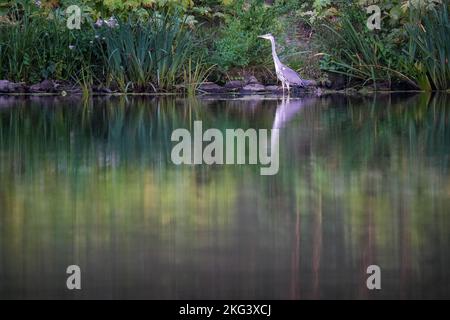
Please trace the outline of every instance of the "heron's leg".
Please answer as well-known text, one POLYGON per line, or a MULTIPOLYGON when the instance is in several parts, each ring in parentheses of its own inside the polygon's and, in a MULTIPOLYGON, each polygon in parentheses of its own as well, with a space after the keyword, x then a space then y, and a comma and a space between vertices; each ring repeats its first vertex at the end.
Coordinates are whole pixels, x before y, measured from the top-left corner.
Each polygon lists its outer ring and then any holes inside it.
POLYGON ((288 94, 290 93, 290 85, 288 81, 287 84, 286 82, 288 94))
POLYGON ((285 86, 284 81, 281 81, 282 85, 282 92, 284 96, 285 86))

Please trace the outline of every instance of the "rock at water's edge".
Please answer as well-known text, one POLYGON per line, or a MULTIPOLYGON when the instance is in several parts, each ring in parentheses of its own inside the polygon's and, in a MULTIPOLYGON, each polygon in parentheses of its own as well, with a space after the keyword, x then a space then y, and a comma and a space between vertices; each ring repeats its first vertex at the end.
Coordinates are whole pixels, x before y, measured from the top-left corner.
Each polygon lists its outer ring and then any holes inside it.
POLYGON ((249 84, 243 87, 242 90, 244 93, 247 92, 253 93, 256 92, 262 92, 266 91, 266 87, 264 85, 257 83, 251 83, 253 84, 249 84))
POLYGON ((306 87, 317 87, 318 85, 316 81, 314 80, 303 80, 303 86, 306 87))
POLYGON ((205 82, 199 86, 198 90, 201 91, 208 93, 222 93, 226 91, 224 88, 212 82, 205 82))
POLYGON ((37 84, 30 86, 29 91, 32 93, 52 93, 56 92, 57 84, 50 80, 45 80, 37 84))
POLYGON ((280 92, 282 91, 282 87, 274 85, 270 85, 265 87, 266 91, 273 92, 280 92))
POLYGON ((239 90, 243 88, 245 84, 244 83, 243 81, 237 80, 233 80, 228 82, 227 82, 224 87, 228 90, 230 91, 239 90))
POLYGON ((20 83, 16 83, 6 80, 0 80, 0 93, 22 93, 26 91, 26 88, 24 84, 20 83))

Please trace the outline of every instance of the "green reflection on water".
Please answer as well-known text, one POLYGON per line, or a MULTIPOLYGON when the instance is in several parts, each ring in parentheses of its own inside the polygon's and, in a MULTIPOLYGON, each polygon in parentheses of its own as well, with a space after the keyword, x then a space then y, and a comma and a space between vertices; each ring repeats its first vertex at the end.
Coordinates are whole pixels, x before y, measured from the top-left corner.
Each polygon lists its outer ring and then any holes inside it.
POLYGON ((392 95, 357 99, 334 96, 322 98, 284 101, 270 100, 224 100, 116 98, 81 101, 68 98, 0 98, 0 297, 126 298, 391 298, 450 297, 450 218, 450 161, 449 96, 420 95, 409 97, 392 95), (194 120, 202 120, 204 128, 280 128, 280 173, 272 177, 259 176, 259 166, 174 166, 170 160, 172 130, 176 128, 192 128, 194 120), (83 291, 76 293, 65 291, 65 268, 72 264, 79 264, 83 271, 83 291), (382 269, 382 291, 370 293, 366 287, 366 266, 377 263, 382 269))

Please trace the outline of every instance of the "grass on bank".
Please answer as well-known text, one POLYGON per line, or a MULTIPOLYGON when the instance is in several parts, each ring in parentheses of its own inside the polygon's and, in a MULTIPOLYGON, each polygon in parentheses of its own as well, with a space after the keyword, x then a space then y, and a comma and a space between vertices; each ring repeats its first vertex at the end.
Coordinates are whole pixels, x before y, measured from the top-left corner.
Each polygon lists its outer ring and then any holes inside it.
POLYGON ((66 26, 66 19, 62 12, 56 11, 50 17, 28 7, 17 7, 12 10, 11 18, 7 23, 0 23, 0 79, 6 79, 17 82, 34 83, 47 79, 79 83, 84 91, 89 91, 93 85, 111 87, 122 92, 136 91, 143 92, 164 92, 180 88, 187 91, 193 84, 192 80, 201 81, 210 69, 200 58, 195 59, 193 32, 185 22, 185 17, 176 12, 162 14, 154 12, 150 19, 144 21, 136 20, 119 21, 117 27, 94 27, 93 23, 84 23, 81 30, 69 30, 66 26))
POLYGON ((422 73, 426 75, 424 79, 426 87, 432 87, 439 90, 447 90, 450 86, 450 67, 449 63, 450 59, 450 20, 449 18, 448 5, 444 4, 432 9, 417 23, 412 24, 407 27, 408 33, 411 39, 410 44, 410 57, 418 57, 417 67, 422 73))
POLYGON ((323 40, 328 51, 322 62, 323 69, 332 72, 342 74, 350 80, 357 80, 364 84, 370 83, 375 86, 380 82, 389 82, 389 84, 401 82, 406 83, 411 87, 426 91, 435 90, 448 90, 450 81, 450 23, 448 13, 448 3, 444 1, 440 4, 426 9, 410 7, 408 21, 394 28, 385 28, 379 31, 370 31, 365 25, 367 17, 364 12, 360 10, 350 9, 343 14, 338 23, 324 25, 326 35, 323 40))

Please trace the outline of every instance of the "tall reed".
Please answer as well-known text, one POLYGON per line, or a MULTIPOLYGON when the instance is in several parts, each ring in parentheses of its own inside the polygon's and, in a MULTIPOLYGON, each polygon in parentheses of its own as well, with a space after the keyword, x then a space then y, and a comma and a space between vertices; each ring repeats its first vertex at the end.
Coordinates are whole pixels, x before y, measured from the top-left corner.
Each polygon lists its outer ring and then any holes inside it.
POLYGON ((344 15, 342 18, 342 24, 339 28, 334 26, 326 25, 325 27, 339 42, 338 52, 327 56, 332 59, 330 65, 324 66, 326 70, 342 74, 350 78, 359 80, 365 83, 370 82, 375 85, 379 81, 386 81, 391 82, 395 80, 399 80, 407 82, 412 86, 418 86, 415 80, 404 67, 406 57, 401 54, 395 52, 399 50, 390 43, 386 43, 385 39, 374 33, 363 32, 355 28, 355 25, 365 25, 360 21, 356 24, 355 21, 344 15))
POLYGON ((182 80, 183 72, 183 67, 192 51, 192 36, 190 31, 180 15, 167 13, 163 15, 154 13, 149 20, 144 22, 120 21, 116 28, 103 27, 99 30, 98 43, 103 59, 102 63, 106 77, 115 82, 123 92, 132 87, 139 90, 160 91, 169 90, 182 80))
POLYGON ((91 49, 89 41, 93 38, 93 34, 89 29, 81 30, 69 30, 66 26, 66 20, 63 12, 58 10, 49 15, 39 11, 27 1, 17 1, 10 10, 8 22, 0 23, 0 75, 4 78, 15 81, 36 82, 43 79, 70 80, 80 70, 83 65, 90 63, 88 54, 91 49))
POLYGON ((444 1, 443 3, 435 7, 424 13, 419 9, 413 10, 413 14, 420 17, 412 19, 416 21, 407 26, 408 33, 410 37, 410 48, 409 53, 411 58, 418 62, 417 65, 426 75, 429 81, 436 90, 448 90, 450 83, 450 22, 448 8, 448 2, 444 1))
POLYGON ((197 91, 201 84, 205 82, 208 76, 212 70, 215 66, 211 66, 209 67, 200 59, 195 62, 194 63, 190 57, 186 67, 184 69, 184 80, 182 86, 185 92, 190 96, 195 95, 197 91))

